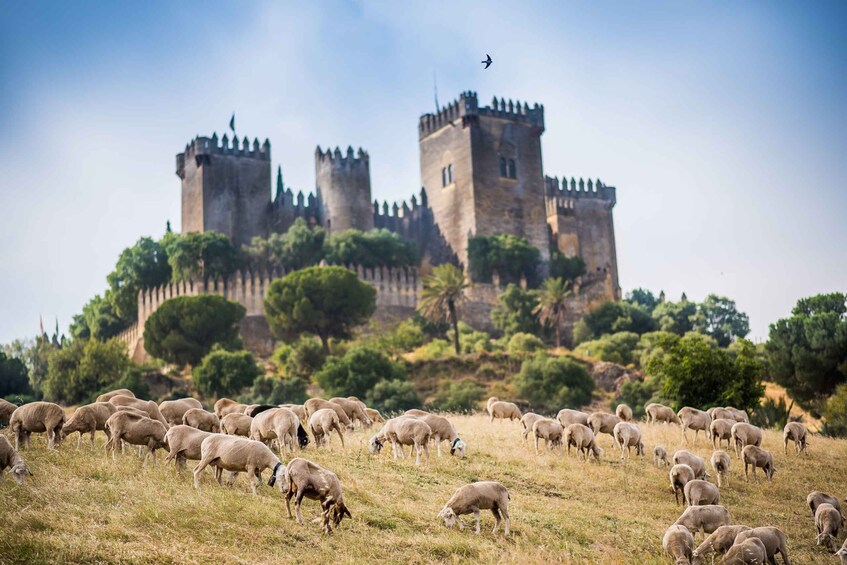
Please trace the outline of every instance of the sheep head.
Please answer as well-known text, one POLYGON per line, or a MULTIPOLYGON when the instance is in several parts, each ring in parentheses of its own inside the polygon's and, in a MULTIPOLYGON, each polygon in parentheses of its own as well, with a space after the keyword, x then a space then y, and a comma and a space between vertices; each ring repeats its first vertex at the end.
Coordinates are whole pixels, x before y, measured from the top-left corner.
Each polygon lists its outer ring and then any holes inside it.
POLYGON ((369 444, 369 449, 370 453, 375 454, 373 453, 379 454, 383 448, 384 442, 380 440, 378 436, 371 437, 369 444))
POLYGON ((462 529, 463 525, 455 513, 453 509, 449 507, 443 508, 436 517, 444 519, 445 525, 450 528, 454 527, 458 524, 459 528, 462 529))
POLYGON ((279 488, 282 493, 286 493, 288 489, 288 484, 287 467, 278 461, 274 467, 267 483, 269 487, 273 487, 275 483, 279 482, 279 488))
POLYGON ((12 476, 15 481, 18 485, 23 485, 24 481, 27 476, 34 476, 24 461, 20 461, 11 467, 11 472, 12 476))
POLYGON ((457 437, 453 442, 451 446, 451 452, 450 450, 451 455, 456 455, 461 458, 465 458, 465 451, 466 445, 464 441, 457 437))

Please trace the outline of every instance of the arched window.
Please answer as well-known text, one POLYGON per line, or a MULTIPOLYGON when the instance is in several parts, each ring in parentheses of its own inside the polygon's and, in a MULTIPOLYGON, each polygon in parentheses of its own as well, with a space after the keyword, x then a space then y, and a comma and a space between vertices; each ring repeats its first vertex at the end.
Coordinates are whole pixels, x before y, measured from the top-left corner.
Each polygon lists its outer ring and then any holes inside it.
POLYGON ((442 178, 442 186, 445 187, 447 186, 447 171, 446 167, 442 168, 441 172, 442 178))
POLYGON ((505 158, 501 156, 500 161, 500 176, 502 177, 506 177, 507 175, 507 163, 505 158))
POLYGON ((516 179, 516 165, 514 159, 509 159, 508 164, 508 177, 514 179, 516 179))
POLYGON ((449 184, 453 184, 453 179, 452 164, 448 164, 447 171, 447 179, 449 184))

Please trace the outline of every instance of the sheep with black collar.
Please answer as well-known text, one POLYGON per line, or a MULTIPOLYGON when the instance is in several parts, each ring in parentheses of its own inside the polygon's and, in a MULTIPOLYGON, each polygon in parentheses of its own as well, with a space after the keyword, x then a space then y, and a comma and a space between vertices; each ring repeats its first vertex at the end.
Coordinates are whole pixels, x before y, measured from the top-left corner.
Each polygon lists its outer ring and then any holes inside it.
MULTIPOLYGON (((217 483, 222 484, 222 474, 224 470, 234 473, 245 472, 250 480, 253 494, 258 495, 257 489, 261 481, 261 473, 268 468, 272 469, 272 475, 267 485, 272 486, 278 481, 280 491, 285 493, 288 485, 286 468, 275 454, 262 442, 235 436, 219 434, 213 434, 203 440, 201 447, 201 459, 194 471, 194 484, 196 489, 200 491, 200 477, 203 470, 210 465, 214 466, 217 483)), ((232 477, 227 483, 232 483, 232 477)))
POLYGON ((466 445, 464 441, 460 438, 454 425, 445 417, 417 410, 409 410, 403 415, 415 417, 425 422, 430 428, 432 432, 431 438, 436 444, 438 457, 441 457, 441 443, 445 441, 450 442, 451 447, 450 453, 464 459, 466 445))

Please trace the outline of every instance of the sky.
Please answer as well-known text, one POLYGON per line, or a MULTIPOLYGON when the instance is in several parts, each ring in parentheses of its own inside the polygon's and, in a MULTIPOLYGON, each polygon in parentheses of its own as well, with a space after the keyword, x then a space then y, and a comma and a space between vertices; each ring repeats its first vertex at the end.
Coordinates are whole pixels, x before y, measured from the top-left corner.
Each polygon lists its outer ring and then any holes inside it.
POLYGON ((0 343, 36 334, 41 317, 49 330, 58 321, 61 332, 94 294, 102 293, 119 253, 143 236, 161 237, 167 222, 180 229, 180 185, 173 158, 193 136, 224 132, 234 110, 239 135, 271 140, 274 171, 281 164, 286 185, 305 192, 314 190, 314 146, 364 147, 369 153, 374 198, 403 201, 420 189, 417 119, 434 108, 433 74, 442 106, 465 90, 475 90, 486 105, 494 96, 544 103, 546 128, 542 141, 545 174, 597 178, 618 188, 614 213, 620 280, 624 292, 639 287, 700 301, 711 292, 730 297, 750 318, 753 339, 766 340, 769 324, 789 314, 798 297, 847 289, 847 158, 847 2, 723 2, 321 2, 0 2, 0 343), (486 71, 479 62, 488 52, 495 63, 486 71))

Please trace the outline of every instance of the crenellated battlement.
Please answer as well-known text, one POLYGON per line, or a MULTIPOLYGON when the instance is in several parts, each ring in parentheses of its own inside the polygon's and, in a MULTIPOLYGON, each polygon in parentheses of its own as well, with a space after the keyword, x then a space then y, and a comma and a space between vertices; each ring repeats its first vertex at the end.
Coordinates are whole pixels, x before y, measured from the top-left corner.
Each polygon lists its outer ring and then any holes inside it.
POLYGON ((227 134, 223 135, 220 141, 214 132, 211 137, 197 136, 186 145, 184 152, 176 155, 177 169, 176 174, 184 179, 185 173, 185 164, 187 160, 195 159, 198 165, 208 156, 215 154, 257 159, 266 161, 270 161, 270 143, 267 138, 261 145, 258 138, 254 138, 252 145, 248 137, 244 137, 242 142, 235 136, 231 141, 227 134))
POLYGON ((548 216, 557 212, 565 214, 572 214, 577 200, 589 199, 603 201, 612 208, 616 202, 616 188, 604 184, 599 178, 594 181, 590 178, 586 181, 582 178, 571 177, 573 178, 562 177, 561 182, 558 177, 545 176, 546 194, 545 198, 548 216))
POLYGON ((542 133, 544 129, 544 106, 536 103, 532 106, 525 102, 515 101, 494 97, 490 106, 479 106, 477 92, 467 91, 460 94, 459 98, 453 101, 435 113, 428 113, 421 116, 419 120, 419 138, 422 139, 448 125, 455 126, 454 121, 461 118, 463 127, 473 121, 475 117, 482 116, 496 117, 526 123, 538 128, 542 133))
POLYGON ((407 218, 412 218, 418 210, 426 207, 427 198, 425 190, 421 189, 420 202, 414 194, 408 202, 404 200, 399 204, 395 201, 391 206, 386 199, 381 205, 378 200, 373 200, 373 209, 375 224, 378 220, 386 218, 394 218, 398 219, 407 218))
POLYGON ((316 163, 329 162, 335 165, 367 166, 369 161, 369 154, 361 148, 354 152, 353 146, 349 146, 344 154, 337 145, 334 150, 328 146, 325 153, 318 144, 315 151, 316 163))

